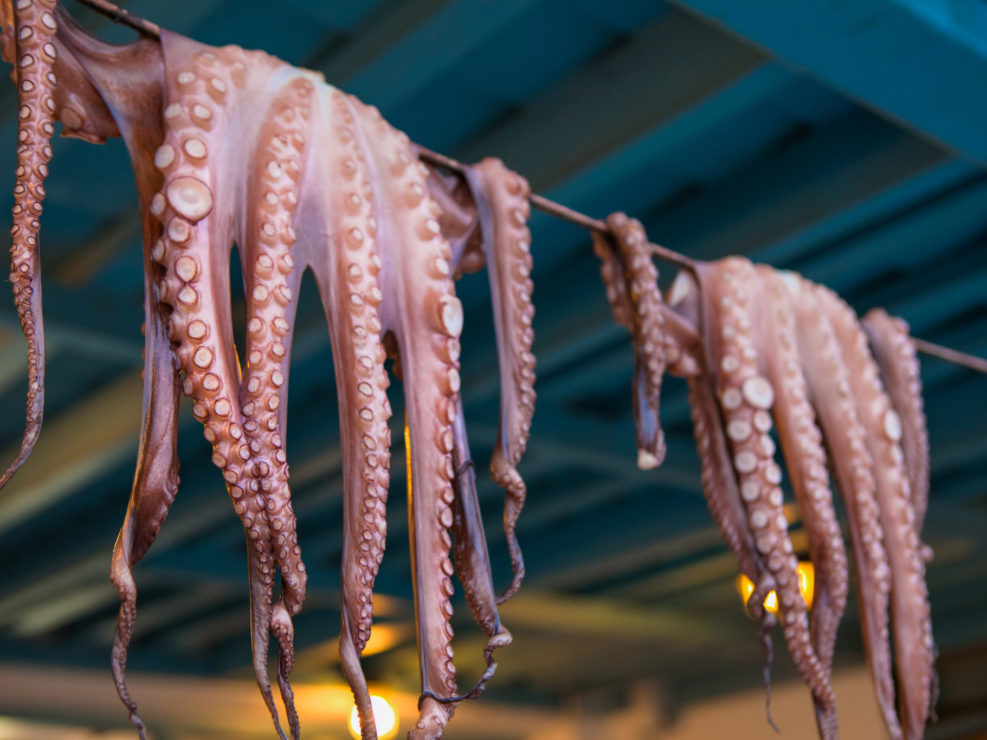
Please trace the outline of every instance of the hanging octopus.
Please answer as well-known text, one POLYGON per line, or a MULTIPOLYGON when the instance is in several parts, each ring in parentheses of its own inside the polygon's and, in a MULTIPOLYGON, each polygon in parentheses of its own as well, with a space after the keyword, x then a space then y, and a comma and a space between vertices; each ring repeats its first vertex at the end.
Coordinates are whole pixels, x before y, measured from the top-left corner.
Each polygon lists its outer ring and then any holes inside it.
POLYGON ((122 599, 111 660, 118 692, 142 738, 146 734, 125 680, 126 657, 136 615, 136 588, 132 570, 155 540, 178 490, 177 423, 180 394, 188 395, 246 534, 254 674, 279 736, 285 738, 271 688, 267 657, 272 634, 278 647, 277 678, 291 737, 301 730, 288 678, 293 666, 293 617, 303 606, 306 580, 291 503, 285 442, 288 368, 300 280, 305 269, 312 270, 327 318, 339 393, 344 499, 340 661, 355 698, 364 738, 376 738, 369 693, 359 660, 372 626, 372 589, 384 550, 391 447, 385 359, 390 354, 405 390, 409 452, 409 521, 422 689, 419 717, 408 737, 439 738, 458 701, 477 694, 496 669, 492 652, 512 640, 497 615, 497 603, 515 591, 525 571, 514 531, 526 490, 516 470, 528 437, 534 405, 527 183, 496 160, 486 160, 467 172, 465 190, 418 163, 416 148, 373 109, 328 85, 319 74, 290 66, 261 52, 209 47, 166 31, 124 46, 109 46, 87 35, 54 0, 2 0, 3 58, 15 65, 20 127, 12 254, 15 299, 30 352, 27 423, 21 452, 0 482, 8 480, 24 462, 39 434, 43 402, 44 348, 41 319, 38 232, 54 123, 61 120, 64 134, 97 143, 117 135, 124 139, 135 171, 143 229, 145 274, 144 385, 141 444, 128 510, 114 549, 111 577, 122 599), (463 418, 458 367, 463 311, 453 287, 454 276, 485 264, 490 276, 503 384, 499 437, 491 466, 494 479, 508 491, 504 520, 515 576, 505 595, 495 596, 463 418), (487 636, 487 670, 470 693, 458 694, 450 627, 453 572, 461 579, 470 608, 487 636), (234 344, 228 264, 233 243, 238 245, 246 296, 246 341, 239 354, 234 344))
MULTIPOLYGON (((617 213, 607 220, 611 233, 593 238, 615 320, 631 330, 637 368, 643 357, 687 380, 705 495, 717 526, 742 571, 756 585, 747 606, 759 625, 767 660, 770 664, 770 631, 777 619, 761 606, 767 593, 776 590, 783 636, 798 671, 811 690, 821 737, 837 737, 836 699, 830 679, 836 634, 847 600, 848 564, 829 486, 830 470, 847 513, 867 656, 885 726, 892 738, 921 738, 934 700, 934 649, 924 569, 927 556, 918 539, 928 495, 928 443, 915 350, 904 323, 877 309, 860 321, 837 295, 796 275, 753 264, 740 257, 696 263, 691 271, 681 271, 663 304, 654 277, 650 248, 641 224, 617 213), (816 574, 816 591, 811 618, 799 590, 797 565, 783 508, 782 469, 776 462, 773 429, 781 445, 794 498, 805 529, 816 574)), ((642 415, 637 369, 634 386, 638 438, 649 438, 658 410, 642 415)))

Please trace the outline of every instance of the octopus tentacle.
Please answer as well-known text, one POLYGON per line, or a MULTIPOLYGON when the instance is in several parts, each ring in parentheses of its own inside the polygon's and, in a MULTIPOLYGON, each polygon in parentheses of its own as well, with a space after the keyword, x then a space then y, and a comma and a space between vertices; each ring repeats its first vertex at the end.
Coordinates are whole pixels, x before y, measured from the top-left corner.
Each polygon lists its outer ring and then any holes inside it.
POLYGON ((790 273, 785 283, 792 295, 798 330, 799 347, 811 401, 829 453, 829 460, 846 510, 853 553, 860 614, 866 654, 884 723, 892 738, 901 738, 901 729, 894 706, 894 688, 892 680, 887 609, 890 587, 890 577, 876 498, 872 459, 865 443, 866 434, 851 396, 848 373, 833 327, 819 305, 813 285, 790 273))
POLYGON ((818 301, 834 326, 834 332, 844 351, 850 390, 866 433, 865 443, 872 457, 878 507, 891 573, 891 611, 899 710, 904 736, 909 739, 921 737, 928 719, 934 680, 934 649, 924 563, 916 529, 908 479, 900 446, 901 423, 881 385, 877 366, 868 351, 866 338, 851 309, 831 291, 817 286, 818 301))
POLYGON ((111 666, 117 690, 142 738, 145 731, 125 680, 125 667, 136 614, 136 585, 131 570, 154 542, 173 501, 178 487, 177 430, 180 378, 168 335, 168 316, 157 295, 157 283, 164 273, 151 257, 152 247, 163 234, 159 223, 147 217, 152 197, 161 189, 161 177, 152 160, 155 149, 162 143, 163 131, 160 116, 162 93, 160 46, 145 40, 121 48, 107 45, 90 38, 59 5, 56 10, 58 34, 53 42, 57 50, 55 68, 59 83, 53 94, 65 134, 98 143, 115 136, 123 136, 133 166, 142 216, 144 253, 145 339, 143 379, 142 431, 136 469, 126 516, 114 547, 110 576, 121 599, 111 655, 111 666), (126 90, 113 85, 113 74, 121 65, 131 71, 126 90))
POLYGON ((917 532, 921 533, 928 503, 930 460, 928 432, 921 393, 921 380, 916 348, 909 335, 909 327, 902 319, 888 315, 886 311, 878 308, 870 311, 863 317, 862 322, 881 373, 882 381, 901 423, 901 443, 911 493, 917 532))
POLYGON ((401 362, 410 439, 409 520, 422 690, 420 717, 408 737, 421 740, 440 737, 454 707, 448 700, 457 694, 450 625, 453 566, 450 557, 454 474, 451 455, 454 445, 453 425, 460 382, 458 370, 459 338, 462 327, 462 306, 454 294, 449 265, 449 244, 441 237, 437 207, 426 194, 426 167, 416 164, 407 137, 391 129, 375 109, 369 109, 353 99, 350 105, 366 132, 373 135, 373 146, 366 146, 367 164, 378 183, 373 200, 381 260, 381 283, 387 287, 383 294, 394 299, 381 305, 383 329, 393 333, 401 362))
POLYGON ((500 604, 511 597, 520 587, 525 571, 523 556, 516 535, 516 524, 526 499, 526 486, 517 469, 528 440, 535 402, 534 379, 535 358, 531 351, 534 337, 532 326, 533 317, 530 243, 531 235, 526 223, 530 216, 530 186, 524 178, 506 168, 501 160, 488 157, 464 171, 476 204, 482 237, 482 247, 490 282, 501 379, 500 415, 497 441, 491 458, 491 474, 494 481, 506 491, 504 525, 513 571, 512 583, 497 597, 500 604))
POLYGON ((788 290, 775 270, 763 266, 757 268, 765 305, 762 320, 766 337, 773 338, 772 350, 762 354, 762 368, 776 393, 774 412, 779 438, 791 479, 791 484, 809 542, 810 556, 815 568, 815 591, 811 623, 813 646, 825 672, 831 670, 837 632, 846 604, 848 584, 846 555, 833 504, 833 496, 829 486, 821 435, 808 396, 808 390, 799 352, 794 314, 788 290))
POLYGON ((453 506, 454 564, 456 573, 464 589, 464 595, 474 617, 488 638, 484 651, 486 670, 467 697, 477 696, 495 673, 497 665, 493 658, 494 651, 511 643, 512 637, 509 631, 501 625, 493 583, 490 561, 476 486, 475 467, 470 456, 461 398, 457 402, 456 416, 453 426, 454 439, 453 462, 455 473, 453 484, 455 495, 453 506))
POLYGON ((21 326, 28 348, 28 384, 24 433, 19 453, 0 479, 1 489, 17 471, 32 451, 40 432, 44 403, 45 349, 41 297, 39 246, 40 219, 45 195, 44 185, 52 152, 49 142, 54 132, 55 110, 54 90, 57 82, 53 68, 58 53, 53 42, 57 28, 54 12, 56 0, 19 0, 13 12, 14 51, 18 101, 18 139, 16 181, 14 192, 10 279, 21 326))
POLYGON ((688 378, 690 404, 698 455, 701 463, 701 479, 707 504, 722 537, 737 561, 741 571, 750 578, 755 587, 746 604, 749 613, 759 624, 759 641, 762 647, 764 668, 763 672, 768 722, 777 730, 770 712, 770 669, 773 658, 770 632, 776 623, 775 616, 762 607, 769 592, 776 589, 776 583, 756 548, 742 505, 735 473, 732 466, 711 380, 707 375, 688 378))
POLYGON ((756 544, 776 582, 785 639, 796 667, 812 691, 814 699, 827 722, 821 729, 825 737, 836 736, 835 699, 828 675, 809 641, 809 629, 806 606, 798 587, 797 564, 787 532, 787 523, 782 509, 781 470, 774 461, 774 444, 769 434, 772 424, 770 411, 774 403, 774 388, 759 372, 757 344, 754 333, 760 319, 759 297, 750 295, 745 289, 756 285, 753 266, 743 258, 730 258, 714 265, 704 265, 702 284, 705 317, 713 322, 716 339, 709 357, 711 366, 716 366, 718 392, 741 494, 756 544))
POLYGON ((328 323, 335 366, 344 461, 344 543, 342 573, 340 654, 342 669, 354 693, 364 738, 376 738, 370 694, 358 659, 370 635, 373 612, 372 589, 383 554, 386 535, 385 507, 390 474, 390 406, 385 393, 389 382, 384 366, 385 355, 379 309, 382 297, 378 276, 381 266, 372 211, 374 194, 359 122, 342 92, 334 91, 321 99, 335 145, 319 165, 318 177, 334 177, 342 185, 330 192, 321 208, 327 216, 320 230, 331 237, 330 261, 313 265, 328 323))
POLYGON ((701 479, 706 502, 722 537, 737 561, 739 568, 756 585, 746 603, 748 612, 758 623, 758 635, 762 650, 766 716, 770 725, 777 731, 770 709, 770 672, 773 659, 771 632, 776 623, 775 616, 764 608, 764 601, 770 591, 775 590, 776 584, 755 544, 743 505, 715 392, 715 383, 705 365, 698 336, 689 328, 698 324, 699 316, 698 286, 692 277, 683 272, 678 275, 669 294, 675 305, 666 307, 666 323, 671 330, 664 335, 666 360, 670 369, 687 378, 692 421, 701 465, 701 479))
POLYGON ((174 357, 171 352, 166 319, 156 296, 151 270, 147 270, 145 280, 145 354, 142 429, 137 466, 128 509, 114 548, 110 576, 119 593, 121 603, 115 631, 111 662, 114 679, 119 696, 130 712, 131 721, 144 737, 144 727, 137 714, 136 704, 130 696, 125 677, 127 654, 136 615, 136 586, 132 573, 133 566, 141 559, 155 539, 174 499, 178 486, 177 421, 180 397, 178 373, 174 357))
POLYGON ((609 215, 607 221, 619 256, 626 285, 625 294, 629 306, 628 327, 632 334, 635 357, 635 366, 633 388, 635 418, 638 441, 638 466, 643 469, 651 469, 660 465, 666 453, 666 446, 659 420, 659 407, 662 377, 665 371, 664 337, 665 333, 662 299, 658 286, 658 272, 652 259, 648 239, 640 222, 620 212, 609 215))
POLYGON ((236 485, 262 497, 273 540, 271 548, 281 574, 282 606, 270 627, 278 638, 280 655, 278 679, 293 735, 297 736, 298 721, 287 680, 291 662, 291 616, 301 610, 307 577, 297 541, 296 522, 291 504, 285 448, 283 415, 287 402, 287 379, 293 323, 301 274, 290 251, 296 240, 293 219, 299 199, 299 187, 314 85, 307 79, 297 79, 287 85, 272 99, 266 120, 258 132, 247 196, 247 223, 241 251, 246 288, 247 333, 245 347, 246 365, 239 398, 243 414, 243 430, 251 452, 251 465, 242 469, 245 476, 236 485))
MULTIPOLYGON (((155 163, 165 175, 165 187, 151 202, 151 213, 164 225, 165 236, 152 250, 152 258, 164 266, 166 276, 159 286, 159 298, 172 309, 171 336, 184 376, 183 391, 194 399, 192 414, 203 424, 205 437, 213 446, 213 463, 222 470, 228 490, 246 531, 251 597, 251 622, 254 674, 280 737, 284 737, 272 697, 266 657, 271 623, 271 601, 275 566, 264 494, 242 484, 253 476, 251 441, 244 433, 244 418, 240 402, 240 370, 233 344, 229 298, 228 258, 232 237, 229 227, 234 206, 232 197, 217 198, 217 193, 235 192, 223 172, 209 166, 209 148, 220 149, 224 142, 212 132, 229 90, 245 85, 245 65, 238 59, 219 66, 212 51, 203 51, 193 42, 167 34, 163 37, 166 55, 176 61, 166 82, 166 139, 155 155, 155 163)), ((232 57, 243 54, 227 50, 232 57)))

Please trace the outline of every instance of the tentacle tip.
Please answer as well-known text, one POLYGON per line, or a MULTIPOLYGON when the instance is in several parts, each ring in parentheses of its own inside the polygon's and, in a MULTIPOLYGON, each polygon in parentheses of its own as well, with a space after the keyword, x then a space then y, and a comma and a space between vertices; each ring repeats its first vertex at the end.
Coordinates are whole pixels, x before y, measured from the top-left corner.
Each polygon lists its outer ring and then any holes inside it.
POLYGON ((143 722, 135 712, 131 712, 129 718, 130 722, 134 725, 138 732, 140 740, 146 740, 146 728, 143 722))
POLYGON ((487 645, 488 654, 492 654, 493 650, 508 646, 513 642, 513 636, 506 628, 501 628, 501 631, 489 638, 487 645))
POLYGON ((503 604, 516 594, 522 584, 525 574, 525 569, 522 561, 515 570, 514 577, 509 587, 496 597, 496 604, 499 605, 503 604))
POLYGON ((662 463, 658 456, 645 449, 639 449, 638 452, 637 465, 640 470, 652 470, 658 467, 662 463))

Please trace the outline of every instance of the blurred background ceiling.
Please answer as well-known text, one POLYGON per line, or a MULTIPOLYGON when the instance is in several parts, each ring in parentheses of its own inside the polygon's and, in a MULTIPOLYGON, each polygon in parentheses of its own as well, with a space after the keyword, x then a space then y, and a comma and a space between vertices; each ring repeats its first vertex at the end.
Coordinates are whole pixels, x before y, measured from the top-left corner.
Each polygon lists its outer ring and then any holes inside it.
MULTIPOLYGON (((446 0, 138 0, 125 6, 153 21, 204 42, 260 48, 312 69, 379 109, 417 142, 468 161, 495 154, 529 177, 535 190, 598 217, 618 208, 644 220, 652 239, 701 259, 737 253, 799 271, 834 288, 861 311, 878 304, 909 320, 916 336, 987 356, 987 4, 980 0, 803 0, 797 3, 718 0, 446 0)), ((525 587, 501 614, 515 638, 484 698, 459 711, 448 738, 656 737, 714 736, 693 723, 705 707, 720 707, 733 736, 767 737, 756 630, 740 609, 734 563, 718 537, 701 494, 683 383, 667 380, 662 409, 670 454, 661 470, 637 471, 630 404, 631 349, 626 335, 612 323, 586 232, 540 215, 533 220, 538 406, 523 472, 530 490, 519 532, 529 571, 525 587)), ((0 711, 0 738, 57 737, 55 724, 114 731, 126 727, 126 714, 113 695, 107 664, 118 599, 107 578, 110 551, 126 505, 135 457, 140 407, 141 254, 132 177, 123 147, 58 140, 43 225, 44 308, 50 344, 46 426, 34 455, 0 498, 0 711), (30 729, 17 718, 48 722, 30 729)), ((248 600, 242 531, 197 425, 185 408, 181 437, 182 486, 159 540, 137 570, 140 610, 130 662, 135 694, 159 738, 272 736, 249 673, 248 600)), ((940 721, 928 737, 984 737, 987 725, 987 377, 926 357, 923 368, 933 456, 932 494, 925 537, 937 554, 928 571, 941 682, 940 721)), ((304 292, 292 368, 289 457, 300 541, 310 575, 308 602, 295 623, 300 656, 296 675, 308 737, 346 737, 340 718, 348 711, 335 660, 341 500, 335 393, 327 334, 310 283, 304 292)), ((377 585, 379 624, 366 672, 409 718, 417 691, 403 476, 394 475, 389 506, 389 545, 377 585)), ((474 458, 486 460, 495 436, 497 381, 486 277, 464 279, 463 389, 474 458)), ((855 603, 850 604, 838 639, 838 688, 846 737, 875 737, 855 603)), ((0 315, 0 452, 13 459, 22 428, 25 352, 10 299, 0 315)), ((776 715, 788 737, 810 736, 809 701, 776 637, 776 715)), ((508 560, 499 524, 503 494, 483 479, 481 494, 498 580, 504 582, 508 560)), ((13 86, 0 85, 0 170, 13 182, 16 125, 13 86)), ((459 598, 456 653, 465 683, 480 670, 478 631, 459 598)), ((133 35, 69 1, 69 9, 104 38, 124 41, 133 35)))

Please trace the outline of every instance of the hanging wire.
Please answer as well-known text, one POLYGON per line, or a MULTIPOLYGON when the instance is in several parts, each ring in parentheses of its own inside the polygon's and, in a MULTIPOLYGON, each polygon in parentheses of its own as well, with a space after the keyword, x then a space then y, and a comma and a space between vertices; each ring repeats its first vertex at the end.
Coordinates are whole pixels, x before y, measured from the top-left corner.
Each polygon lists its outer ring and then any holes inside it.
MULTIPOLYGON (((148 37, 160 39, 161 30, 159 26, 105 0, 76 0, 82 4, 118 23, 125 25, 148 37)), ((537 194, 528 196, 531 206, 552 216, 569 222, 588 230, 608 234, 610 230, 606 223, 537 194)), ((913 338, 916 349, 921 352, 987 375, 987 360, 924 340, 913 338)), ((466 166, 449 156, 419 147, 419 157, 426 163, 460 174, 464 172, 466 166)), ((652 253, 658 258, 693 272, 695 271, 695 261, 679 252, 651 243, 652 253)))

